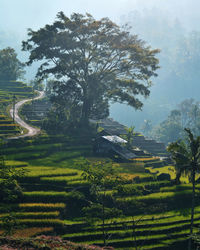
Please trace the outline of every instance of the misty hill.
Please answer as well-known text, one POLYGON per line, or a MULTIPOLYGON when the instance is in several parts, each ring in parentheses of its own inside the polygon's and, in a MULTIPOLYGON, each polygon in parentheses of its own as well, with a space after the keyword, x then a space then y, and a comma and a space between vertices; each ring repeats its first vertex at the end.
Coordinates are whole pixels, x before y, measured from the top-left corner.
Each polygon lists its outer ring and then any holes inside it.
MULTIPOLYGON (((144 105, 143 112, 138 111, 116 104, 111 109, 111 117, 129 126, 134 125, 139 129, 145 119, 152 120, 153 124, 157 124, 167 117, 171 110, 179 103, 185 99, 193 98, 198 99, 199 85, 198 81, 199 77, 199 39, 200 39, 198 23, 199 23, 199 14, 198 12, 200 3, 196 0, 187 1, 171 0, 166 1, 158 0, 139 0, 131 1, 129 0, 116 2, 112 1, 101 1, 101 5, 89 0, 84 0, 81 5, 74 1, 69 7, 60 1, 55 4, 51 1, 51 6, 44 0, 41 4, 37 0, 29 3, 29 8, 24 0, 13 4, 11 9, 8 1, 2 0, 0 4, 0 14, 1 18, 0 27, 0 48, 4 48, 8 46, 14 47, 22 61, 26 61, 27 57, 26 53, 21 51, 21 41, 26 38, 26 32, 27 28, 31 28, 36 29, 46 23, 52 22, 57 11, 62 10, 67 13, 78 12, 88 12, 96 16, 107 16, 121 24, 128 23, 132 28, 131 32, 137 35, 153 48, 158 48, 162 50, 159 56, 161 69, 158 72, 158 78, 152 79, 154 84, 151 88, 151 94, 149 99, 144 101, 144 105), (37 13, 37 20, 35 20, 35 13, 37 13), (116 4, 113 10, 113 4, 116 4), (10 11, 6 11, 9 7, 10 11), (23 10, 26 6, 26 11, 23 10)), ((30 68, 26 68, 27 72, 26 77, 31 80, 36 72, 36 68, 40 65, 36 64, 30 68)))
POLYGON ((142 112, 131 109, 123 105, 113 105, 111 111, 111 116, 128 125, 135 125, 139 129, 140 129, 144 120, 147 119, 151 120, 153 124, 157 124, 162 121, 177 104, 185 99, 193 98, 198 100, 200 88, 199 82, 200 54, 200 31, 188 31, 177 18, 172 19, 170 13, 159 8, 154 7, 154 8, 145 9, 142 11, 133 11, 121 17, 121 21, 124 25, 126 23, 132 27, 131 32, 137 35, 153 48, 158 48, 161 50, 159 56, 160 64, 160 68, 157 72, 159 76, 153 80, 153 85, 151 88, 151 94, 148 100, 144 100, 144 106, 142 112))

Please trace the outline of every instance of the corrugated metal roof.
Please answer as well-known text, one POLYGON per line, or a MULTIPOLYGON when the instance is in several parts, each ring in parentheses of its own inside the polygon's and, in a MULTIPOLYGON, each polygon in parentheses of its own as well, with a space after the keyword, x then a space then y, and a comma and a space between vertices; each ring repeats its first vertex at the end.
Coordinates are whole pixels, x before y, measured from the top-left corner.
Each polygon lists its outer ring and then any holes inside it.
POLYGON ((122 143, 127 143, 127 141, 119 137, 119 136, 114 135, 112 136, 102 136, 103 138, 113 143, 117 143, 115 144, 122 143))
POLYGON ((125 148, 118 145, 117 145, 115 146, 114 146, 113 150, 123 157, 124 158, 129 160, 139 157, 137 156, 132 152, 125 148))

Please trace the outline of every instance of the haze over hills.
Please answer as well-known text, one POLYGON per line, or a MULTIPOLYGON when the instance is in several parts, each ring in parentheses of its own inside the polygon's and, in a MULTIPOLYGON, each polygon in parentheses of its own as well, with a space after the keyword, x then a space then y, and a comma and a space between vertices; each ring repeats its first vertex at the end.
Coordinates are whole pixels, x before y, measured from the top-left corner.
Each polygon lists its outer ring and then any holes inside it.
POLYGON ((87 249, 86 244, 98 246, 102 249, 172 249, 183 250, 187 243, 190 250, 200 245, 200 236, 198 227, 200 223, 200 200, 196 198, 199 192, 200 146, 200 102, 199 98, 200 60, 200 32, 195 22, 200 22, 196 9, 200 4, 194 0, 192 2, 176 0, 112 0, 108 1, 74 0, 71 4, 64 0, 28 0, 0 0, 0 194, 0 246, 7 249, 10 244, 14 247, 41 249, 69 248, 65 240, 75 242, 83 246, 73 245, 72 249, 87 249), (22 61, 30 65, 22 83, 25 65, 22 61), (129 29, 130 33, 119 28, 115 23, 129 29), (140 109, 144 103, 143 111, 134 111, 134 107, 140 109), (130 105, 111 103, 119 101, 130 105), (39 65, 38 78, 34 78, 39 65), (108 117, 110 110, 110 119, 102 120, 108 117))
MULTIPOLYGON (((158 77, 152 80, 154 84, 151 88, 151 93, 149 98, 144 101, 144 107, 142 112, 134 110, 124 105, 115 104, 111 106, 111 116, 115 119, 127 125, 134 125, 139 129, 142 124, 144 119, 149 119, 155 124, 163 120, 168 114, 170 110, 174 108, 176 104, 187 98, 198 98, 199 88, 199 84, 198 79, 200 51, 198 44, 200 37, 198 30, 198 24, 200 20, 198 11, 200 6, 199 1, 195 0, 189 1, 185 0, 180 2, 179 0, 174 1, 170 0, 165 1, 159 0, 137 0, 133 1, 127 0, 113 1, 115 0, 105 1, 76 0, 68 4, 64 0, 52 1, 46 0, 42 1, 34 0, 27 1, 23 0, 16 1, 6 0, 1 0, 0 5, 0 48, 4 48, 8 46, 15 48, 21 60, 26 62, 27 56, 26 52, 21 52, 21 41, 27 38, 27 28, 38 29, 48 23, 52 23, 56 16, 57 12, 63 10, 68 16, 73 12, 90 13, 96 18, 101 18, 107 16, 115 22, 119 24, 127 23, 132 27, 131 31, 145 41, 153 48, 160 48, 161 50, 159 57, 161 69, 158 72, 158 77), (190 34, 194 29, 197 33, 190 34)), ((29 80, 34 78, 38 64, 34 64, 31 68, 27 68, 26 78, 29 80)))

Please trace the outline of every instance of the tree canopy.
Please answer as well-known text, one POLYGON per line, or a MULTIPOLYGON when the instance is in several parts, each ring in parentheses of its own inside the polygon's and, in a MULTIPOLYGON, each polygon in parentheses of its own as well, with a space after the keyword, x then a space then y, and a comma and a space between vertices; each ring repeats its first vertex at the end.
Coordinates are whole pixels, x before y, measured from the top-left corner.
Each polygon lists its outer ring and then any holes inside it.
POLYGON ((17 57, 17 55, 14 49, 9 47, 1 50, 0 51, 0 80, 3 81, 7 81, 21 79, 25 73, 24 68, 25 65, 22 63, 20 61, 17 57))
POLYGON ((141 109, 142 103, 139 97, 143 96, 146 97, 150 94, 151 77, 156 76, 155 72, 158 67, 158 59, 154 56, 160 51, 156 49, 154 51, 135 35, 131 35, 125 27, 121 28, 107 18, 96 20, 89 14, 84 15, 75 13, 68 17, 63 12, 59 12, 55 21, 52 25, 48 25, 36 31, 29 29, 27 41, 23 41, 22 46, 24 51, 29 51, 30 55, 27 64, 30 65, 35 61, 41 61, 41 65, 38 70, 37 77, 44 78, 51 75, 55 80, 55 94, 56 100, 65 100, 69 95, 68 102, 75 103, 80 109, 81 119, 87 120, 95 114, 100 116, 106 116, 109 112, 109 101, 125 103, 137 109, 141 109))
POLYGON ((200 129, 200 105, 199 101, 195 101, 194 99, 186 99, 179 104, 176 109, 172 110, 167 118, 153 129, 151 133, 151 136, 158 140, 159 140, 167 144, 168 143, 177 140, 183 136, 183 133, 184 127, 189 127, 192 132, 195 136, 199 135, 200 129))

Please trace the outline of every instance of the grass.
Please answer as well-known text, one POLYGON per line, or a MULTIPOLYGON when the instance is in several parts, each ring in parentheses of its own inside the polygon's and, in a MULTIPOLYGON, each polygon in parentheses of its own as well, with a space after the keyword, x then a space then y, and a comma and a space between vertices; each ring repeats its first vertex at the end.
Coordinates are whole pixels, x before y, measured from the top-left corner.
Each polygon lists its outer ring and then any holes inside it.
POLYGON ((61 167, 39 166, 30 166, 26 168, 28 172, 26 175, 28 177, 51 177, 51 176, 55 178, 56 177, 60 177, 67 176, 65 177, 76 176, 80 176, 81 172, 77 170, 73 170, 68 168, 61 167))
MULTIPOLYGON (((49 233, 53 232, 54 228, 52 227, 27 227, 29 228, 25 227, 27 228, 18 229, 15 231, 13 237, 16 238, 21 238, 32 237, 42 233, 43 234, 49 233)), ((0 234, 3 234, 3 231, 0 231, 0 234)))
POLYGON ((147 167, 147 169, 148 169, 153 173, 170 173, 170 174, 173 180, 175 177, 175 167, 173 166, 165 166, 163 167, 157 168, 151 167, 147 167))
POLYGON ((62 201, 62 202, 66 201, 66 199, 69 195, 69 194, 65 192, 47 191, 32 191, 30 192, 24 192, 24 200, 27 201, 33 201, 37 202, 37 201, 41 202, 45 200, 45 201, 50 202, 62 201))
POLYGON ((160 161, 160 158, 158 157, 147 157, 145 158, 134 158, 134 161, 139 162, 149 162, 157 160, 160 161))
POLYGON ((118 198, 119 202, 120 200, 123 201, 140 200, 164 200, 174 197, 176 197, 176 195, 183 195, 183 197, 187 194, 191 194, 192 192, 192 190, 181 190, 180 192, 180 190, 177 192, 169 192, 171 191, 165 192, 167 191, 163 192, 160 192, 152 193, 148 195, 137 196, 133 196, 122 198, 118 198))
MULTIPOLYGON (((145 168, 147 169, 152 173, 160 174, 165 173, 170 174, 172 180, 174 180, 176 176, 176 174, 175 167, 173 166, 166 166, 158 168, 150 167, 145 168)), ((180 179, 182 183, 188 184, 189 183, 188 176, 184 175, 182 175, 180 179)), ((197 180, 200 176, 198 173, 196 176, 196 178, 197 180)))
POLYGON ((6 160, 5 162, 6 166, 21 167, 27 167, 28 165, 28 163, 26 162, 20 161, 10 160, 6 160))
MULTIPOLYGON (((16 218, 30 218, 28 219, 35 218, 57 218, 60 214, 60 212, 58 211, 52 211, 50 212, 16 212, 15 215, 16 218)), ((4 217, 9 215, 9 213, 4 213, 6 214, 0 214, 0 218, 4 217)))
MULTIPOLYGON (((74 189, 79 193, 84 192, 86 199, 88 192, 88 182, 81 178, 82 171, 79 162, 86 158, 91 162, 95 162, 99 160, 105 160, 105 158, 95 157, 92 153, 91 138, 86 139, 74 137, 43 136, 37 139, 20 141, 21 145, 11 145, 6 150, 6 160, 7 165, 12 165, 19 168, 23 166, 27 171, 26 176, 20 180, 25 188, 24 193, 23 202, 19 203, 16 213, 21 225, 25 225, 37 234, 42 233, 42 228, 52 228, 58 234, 84 243, 88 242, 98 244, 102 243, 101 228, 101 223, 97 222, 93 225, 89 225, 81 213, 82 203, 84 201, 73 196, 68 190, 74 189), (53 185, 59 187, 60 191, 53 189, 53 185), (62 227, 62 234, 57 228, 62 227)), ((153 212, 150 205, 148 214, 141 213, 136 216, 132 213, 105 221, 107 231, 111 236, 109 243, 117 249, 131 249, 133 245, 133 241, 131 236, 133 221, 138 221, 136 229, 138 246, 144 243, 145 249, 152 249, 156 246, 170 246, 175 237, 182 239, 188 233, 189 219, 188 213, 182 214, 176 211, 167 209, 163 213, 162 208, 153 212)), ((183 198, 189 196, 191 191, 190 185, 186 184, 179 187, 173 186, 171 182, 167 181, 156 181, 155 173, 170 173, 171 177, 175 178, 174 166, 168 166, 157 168, 152 167, 148 168, 153 174, 145 172, 144 162, 155 161, 155 159, 148 159, 146 157, 144 161, 127 163, 114 163, 113 165, 116 170, 126 180, 121 184, 132 192, 124 197, 114 192, 109 186, 107 193, 112 193, 119 200, 125 202, 137 200, 139 204, 154 204, 159 206, 163 201, 167 204, 174 203, 178 195, 183 198), (146 192, 145 195, 134 194, 135 188, 146 192)), ((200 207, 196 207, 195 224, 200 223, 200 207)), ((46 233, 54 233, 47 230, 46 233)), ((121 204, 117 202, 114 206, 121 204)), ((182 213, 186 211, 183 209, 182 213)))
POLYGON ((84 179, 81 176, 81 174, 77 175, 79 174, 75 175, 63 176, 45 177, 43 177, 42 176, 41 181, 56 182, 63 182, 63 181, 67 183, 70 183, 76 181, 81 181, 84 179))
POLYGON ((116 164, 115 168, 116 168, 117 171, 121 173, 134 174, 140 174, 145 173, 144 163, 140 162, 136 163, 138 162, 132 163, 132 162, 130 163, 124 163, 116 164))
POLYGON ((29 212, 28 211, 34 212, 45 211, 45 212, 50 211, 62 211, 66 208, 66 204, 62 203, 44 203, 40 202, 42 203, 20 203, 18 204, 19 210, 25 211, 29 212))
MULTIPOLYGON (((49 219, 37 219, 33 218, 35 219, 19 219, 17 220, 18 224, 22 224, 23 225, 32 227, 33 226, 43 226, 41 227, 46 226, 63 226, 64 224, 63 220, 57 219, 47 218, 49 219)), ((1 225, 1 221, 0 223, 1 225)))
POLYGON ((46 234, 52 232, 53 232, 54 228, 52 227, 31 227, 27 228, 15 230, 17 231, 14 233, 14 237, 24 238, 27 237, 32 237, 42 233, 42 234, 46 234))

